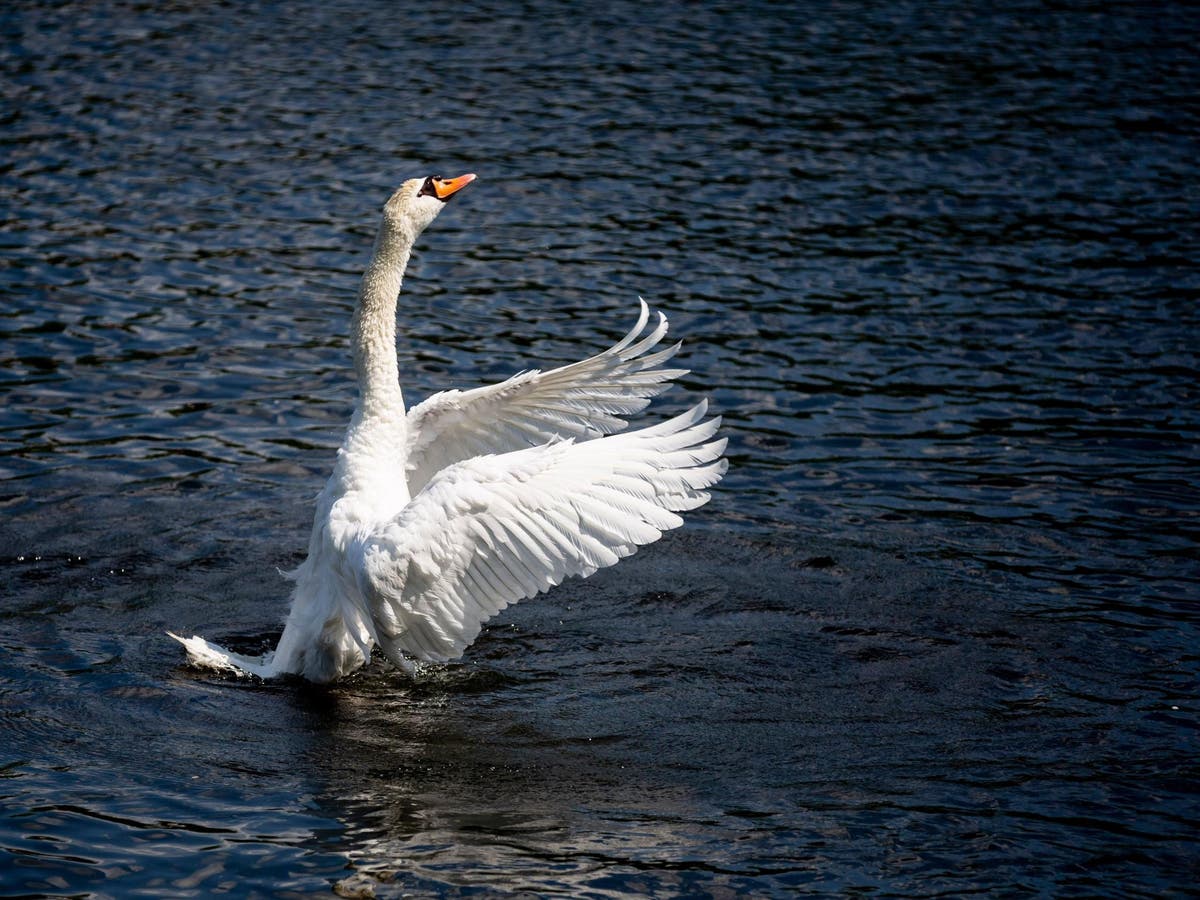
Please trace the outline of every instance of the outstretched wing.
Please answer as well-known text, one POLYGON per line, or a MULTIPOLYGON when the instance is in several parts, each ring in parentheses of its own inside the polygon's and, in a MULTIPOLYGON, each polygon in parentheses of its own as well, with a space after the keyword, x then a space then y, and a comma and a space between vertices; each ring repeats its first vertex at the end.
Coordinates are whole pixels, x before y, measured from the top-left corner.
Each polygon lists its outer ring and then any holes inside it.
POLYGON ((564 440, 502 455, 473 458, 441 471, 395 520, 358 544, 357 573, 380 646, 393 662, 409 669, 409 657, 431 662, 458 658, 479 634, 482 624, 506 606, 555 586, 570 575, 586 576, 617 561, 683 523, 676 511, 695 508, 709 499, 705 489, 716 483, 726 470, 725 439, 713 439, 720 418, 702 421, 707 405, 702 402, 683 415, 648 428, 580 443, 564 440))
POLYGON ((416 495, 442 468, 479 455, 502 453, 543 444, 553 437, 587 439, 625 429, 625 416, 638 412, 687 370, 658 368, 678 351, 679 343, 650 354, 667 332, 667 318, 660 312, 657 325, 643 338, 636 340, 647 324, 650 309, 639 297, 640 313, 636 326, 611 348, 586 360, 544 372, 536 370, 521 373, 498 384, 465 391, 451 390, 436 394, 409 410, 406 474, 411 495, 416 495))

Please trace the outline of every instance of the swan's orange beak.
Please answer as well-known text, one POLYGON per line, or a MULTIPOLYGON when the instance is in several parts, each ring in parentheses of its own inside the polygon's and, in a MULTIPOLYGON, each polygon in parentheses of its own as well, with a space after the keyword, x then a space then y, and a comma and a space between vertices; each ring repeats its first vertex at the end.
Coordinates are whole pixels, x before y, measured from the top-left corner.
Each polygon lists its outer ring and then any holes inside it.
POLYGON ((434 190, 438 199, 445 201, 477 178, 472 172, 454 178, 446 179, 435 178, 431 179, 434 190))

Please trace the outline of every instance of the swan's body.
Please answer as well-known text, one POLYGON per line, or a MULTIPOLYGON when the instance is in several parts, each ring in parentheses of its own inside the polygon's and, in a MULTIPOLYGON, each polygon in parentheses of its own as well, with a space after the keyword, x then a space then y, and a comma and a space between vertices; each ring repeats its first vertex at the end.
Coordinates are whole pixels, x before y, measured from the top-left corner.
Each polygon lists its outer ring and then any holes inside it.
POLYGON ((525 372, 495 386, 437 394, 408 411, 399 386, 395 339, 396 303, 412 244, 452 195, 475 178, 409 180, 389 199, 360 293, 351 331, 360 397, 331 477, 318 499, 307 558, 295 572, 290 612, 276 651, 254 658, 234 654, 199 637, 180 638, 194 664, 266 677, 294 674, 319 683, 334 680, 366 664, 375 645, 394 663, 412 673, 416 661, 446 661, 460 657, 489 618, 508 605, 555 586, 569 575, 588 576, 683 523, 675 512, 700 506, 725 471, 724 440, 713 440, 720 419, 704 420, 705 402, 662 424, 622 434, 624 416, 641 410, 683 371, 661 368, 679 346, 652 352, 667 331, 665 316, 641 339, 649 314, 644 301, 636 327, 612 348, 582 362, 545 372, 525 372))

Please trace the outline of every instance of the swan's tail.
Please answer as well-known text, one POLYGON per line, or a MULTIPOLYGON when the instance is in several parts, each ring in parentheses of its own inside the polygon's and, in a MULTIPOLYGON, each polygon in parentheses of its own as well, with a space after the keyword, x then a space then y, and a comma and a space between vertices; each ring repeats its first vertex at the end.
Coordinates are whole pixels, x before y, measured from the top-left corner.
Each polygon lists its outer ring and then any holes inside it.
POLYGON ((249 657, 231 652, 198 636, 185 638, 167 631, 169 636, 180 642, 186 649, 189 663, 194 666, 228 672, 240 675, 251 675, 263 678, 272 678, 277 674, 273 665, 274 652, 258 657, 249 657))

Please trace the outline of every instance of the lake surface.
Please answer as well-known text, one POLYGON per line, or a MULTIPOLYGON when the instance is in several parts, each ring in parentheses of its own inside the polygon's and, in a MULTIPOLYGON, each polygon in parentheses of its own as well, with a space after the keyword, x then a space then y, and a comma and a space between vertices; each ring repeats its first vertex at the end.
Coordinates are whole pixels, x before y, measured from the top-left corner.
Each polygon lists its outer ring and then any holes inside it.
POLYGON ((986 14, 967 4, 467 4, 450 10, 416 3, 9 3, 3 8, 0 333, 0 896, 553 895, 1187 896, 1200 881, 1200 458, 1200 55, 1200 12, 1189 4, 1016 3, 986 14), (187 669, 167 628, 256 648, 278 635, 288 590, 276 571, 295 566, 354 396, 345 335, 382 202, 408 176, 480 175, 423 237, 401 296, 400 355, 409 400, 574 360, 608 345, 632 324, 638 294, 668 312, 691 374, 650 409, 651 423, 706 394, 725 418, 732 468, 711 502, 678 531, 617 567, 506 611, 461 661, 411 681, 380 663, 330 689, 223 679, 187 669))

